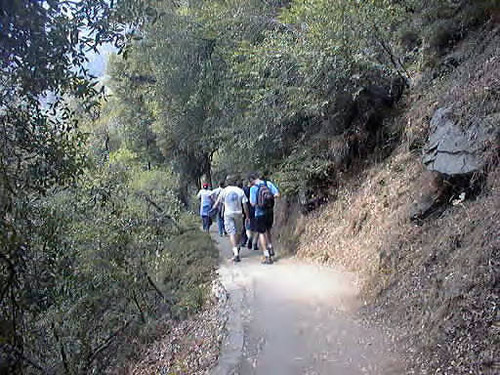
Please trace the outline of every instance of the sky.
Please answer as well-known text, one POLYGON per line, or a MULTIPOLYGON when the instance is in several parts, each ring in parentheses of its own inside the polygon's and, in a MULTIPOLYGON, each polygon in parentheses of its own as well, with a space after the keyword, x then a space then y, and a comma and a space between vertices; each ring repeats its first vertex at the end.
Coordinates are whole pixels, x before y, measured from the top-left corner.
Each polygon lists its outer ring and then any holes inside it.
POLYGON ((113 45, 109 44, 105 44, 99 47, 99 52, 98 54, 94 52, 89 52, 87 56, 89 58, 89 62, 87 64, 88 70, 89 68, 89 73, 99 78, 105 77, 106 73, 106 67, 109 55, 115 53, 117 50, 113 45))

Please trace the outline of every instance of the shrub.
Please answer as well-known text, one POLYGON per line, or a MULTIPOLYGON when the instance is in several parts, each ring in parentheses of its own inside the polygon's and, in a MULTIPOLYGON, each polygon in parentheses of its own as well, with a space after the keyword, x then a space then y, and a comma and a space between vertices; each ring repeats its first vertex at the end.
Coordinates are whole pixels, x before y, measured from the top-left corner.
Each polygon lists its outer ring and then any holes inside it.
MULTIPOLYGON (((177 176, 167 168, 144 171, 135 166, 127 150, 116 154, 110 163, 90 169, 81 181, 71 189, 50 194, 38 204, 27 219, 36 224, 27 262, 33 262, 30 268, 43 270, 25 288, 25 301, 31 306, 26 323, 24 353, 44 368, 54 368, 58 372, 82 373, 95 371, 101 374, 107 366, 123 360, 125 355, 133 355, 133 350, 125 349, 110 355, 129 334, 149 335, 147 327, 163 316, 182 318, 198 310, 204 302, 208 285, 217 260, 217 252, 209 236, 197 230, 197 225, 191 216, 181 210, 181 205, 174 192, 177 176)), ((133 342, 148 341, 147 337, 135 337, 133 342)))

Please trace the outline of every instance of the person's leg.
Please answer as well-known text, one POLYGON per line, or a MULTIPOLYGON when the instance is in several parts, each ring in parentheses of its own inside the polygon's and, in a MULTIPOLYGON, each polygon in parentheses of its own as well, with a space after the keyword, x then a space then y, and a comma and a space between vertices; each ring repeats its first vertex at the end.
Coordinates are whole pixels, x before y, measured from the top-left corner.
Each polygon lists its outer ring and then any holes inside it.
POLYGON ((259 238, 258 233, 254 231, 250 231, 252 240, 251 245, 254 251, 255 250, 259 250, 258 244, 259 238))
POLYGON ((275 255, 273 246, 272 241, 271 230, 273 225, 274 219, 274 214, 272 210, 271 210, 266 213, 266 231, 267 247, 271 256, 275 255))
POLYGON ((245 231, 247 238, 247 242, 246 244, 248 249, 251 249, 252 244, 253 236, 252 232, 247 228, 246 227, 245 231))
POLYGON ((209 217, 204 215, 201 216, 202 220, 202 224, 203 230, 204 231, 208 232, 209 228, 209 217))
POLYGON ((247 243, 247 248, 250 249, 256 250, 260 249, 258 247, 259 236, 257 232, 249 230, 247 230, 246 233, 248 238, 247 243))
POLYGON ((218 231, 220 236, 222 237, 224 234, 224 220, 218 212, 217 217, 218 231))
POLYGON ((263 250, 263 255, 267 257, 269 256, 268 252, 267 251, 267 243, 265 233, 259 233, 259 242, 260 246, 263 250))
MULTIPOLYGON (((244 224, 241 228, 241 231, 239 231, 240 235, 240 243, 239 241, 240 246, 246 246, 248 239, 246 232, 246 227, 245 229, 244 224)), ((243 224, 245 222, 244 218, 243 220, 243 224)))
POLYGON ((240 261, 239 254, 239 242, 238 244, 239 236, 239 229, 234 217, 229 216, 225 216, 224 219, 225 228, 228 234, 229 234, 230 240, 232 247, 233 257, 233 261, 238 262, 240 261))
POLYGON ((261 263, 266 264, 272 264, 273 262, 273 260, 268 248, 267 243, 268 245, 267 241, 266 237, 267 237, 265 233, 259 233, 259 238, 260 248, 262 248, 263 249, 264 261, 261 263))
POLYGON ((271 240, 270 230, 267 230, 265 234, 266 238, 267 249, 268 249, 270 256, 274 256, 275 254, 273 246, 271 240))
POLYGON ((249 236, 248 244, 248 248, 251 249, 255 250, 259 250, 258 244, 259 240, 259 235, 256 229, 255 217, 251 217, 249 222, 248 229, 248 238, 249 236))
POLYGON ((225 221, 223 213, 223 210, 221 210, 220 215, 222 220, 223 226, 223 232, 225 236, 229 234, 227 232, 226 230, 225 221))
POLYGON ((244 229, 239 233, 240 245, 241 246, 246 246, 248 238, 247 239, 246 231, 244 229))
POLYGON ((229 235, 231 244, 233 248, 238 246, 239 245, 237 239, 238 241, 238 235, 236 233, 232 233, 232 231, 229 235))
POLYGON ((260 247, 263 251, 263 256, 264 254, 265 259, 263 263, 266 264, 271 264, 272 260, 269 253, 267 245, 266 226, 265 217, 263 216, 258 216, 255 221, 256 225, 256 229, 259 234, 259 239, 260 247))
POLYGON ((239 248, 243 242, 243 240, 242 236, 244 235, 246 239, 246 236, 243 217, 241 215, 237 215, 237 216, 233 218, 235 224, 236 230, 236 238, 235 238, 239 250, 239 248))
POLYGON ((222 220, 223 234, 226 235, 227 235, 226 229, 225 226, 223 211, 221 210, 220 216, 222 220))

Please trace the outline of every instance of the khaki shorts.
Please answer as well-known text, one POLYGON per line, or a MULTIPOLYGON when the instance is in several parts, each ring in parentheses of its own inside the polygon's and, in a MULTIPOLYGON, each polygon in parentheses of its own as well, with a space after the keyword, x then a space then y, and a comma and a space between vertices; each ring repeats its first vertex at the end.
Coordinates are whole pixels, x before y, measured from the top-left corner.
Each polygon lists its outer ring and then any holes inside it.
POLYGON ((243 219, 242 214, 235 214, 237 215, 226 216, 225 214, 224 219, 224 225, 226 232, 230 235, 238 234, 242 232, 243 228, 243 219))

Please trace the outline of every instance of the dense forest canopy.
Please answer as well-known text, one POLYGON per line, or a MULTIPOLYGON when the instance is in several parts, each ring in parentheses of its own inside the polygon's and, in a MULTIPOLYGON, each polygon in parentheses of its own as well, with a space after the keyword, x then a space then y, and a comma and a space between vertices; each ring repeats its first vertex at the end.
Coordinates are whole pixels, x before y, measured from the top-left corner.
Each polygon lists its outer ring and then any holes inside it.
POLYGON ((164 314, 180 319, 201 307, 217 256, 209 238, 198 232, 190 210, 192 192, 203 180, 214 181, 228 174, 259 170, 273 173, 285 193, 307 199, 316 195, 323 185, 333 185, 347 166, 378 147, 373 138, 394 139, 399 133, 383 126, 383 119, 373 112, 373 93, 388 109, 411 83, 413 73, 432 62, 442 43, 447 43, 471 25, 486 18, 495 1, 399 0, 306 0, 158 1, 151 4, 138 0, 27 1, 0 1, 0 117, 1 121, 0 236, 0 373, 97 373, 133 355, 133 345, 123 345, 127 337, 139 337, 146 342, 153 321, 164 314), (110 58, 105 85, 87 72, 87 55, 107 42, 119 52, 110 58), (454 20, 453 30, 439 28, 447 17, 454 20), (121 347, 120 355, 109 355, 121 347))

